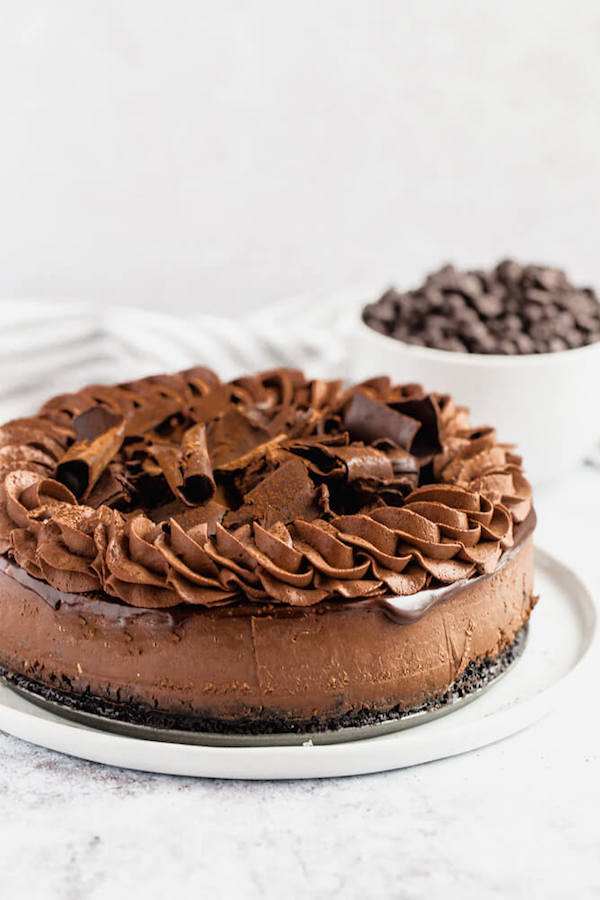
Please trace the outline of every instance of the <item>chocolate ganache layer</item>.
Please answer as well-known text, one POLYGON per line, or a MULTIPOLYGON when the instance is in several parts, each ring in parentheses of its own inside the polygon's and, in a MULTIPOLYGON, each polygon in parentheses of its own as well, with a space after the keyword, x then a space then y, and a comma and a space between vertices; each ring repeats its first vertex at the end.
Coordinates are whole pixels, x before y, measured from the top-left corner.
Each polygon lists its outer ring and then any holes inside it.
POLYGON ((292 606, 311 606, 336 597, 351 600, 388 594, 407 595, 494 571, 503 552, 513 545, 513 526, 526 518, 531 508, 531 490, 522 473, 521 460, 510 446, 499 443, 492 428, 471 429, 466 410, 455 407, 449 396, 425 393, 418 385, 395 386, 383 376, 345 390, 339 381, 307 381, 300 371, 281 369, 223 383, 209 370, 201 368, 110 387, 94 386, 50 400, 35 417, 8 422, 0 431, 0 548, 32 576, 68 593, 102 592, 132 606, 148 608, 269 601, 292 606))

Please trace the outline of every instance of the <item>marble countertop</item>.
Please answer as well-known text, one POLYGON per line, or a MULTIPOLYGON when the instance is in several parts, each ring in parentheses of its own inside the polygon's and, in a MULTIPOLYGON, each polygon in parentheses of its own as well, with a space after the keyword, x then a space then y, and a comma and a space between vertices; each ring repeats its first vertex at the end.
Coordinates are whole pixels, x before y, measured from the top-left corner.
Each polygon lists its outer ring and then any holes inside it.
MULTIPOLYGON (((572 704, 510 739, 462 756, 398 771, 362 777, 300 782, 234 782, 168 777, 106 767, 61 756, 0 733, 1 896, 66 900, 120 898, 134 893, 149 898, 188 894, 219 897, 331 896, 421 898, 461 894, 461 898, 600 897, 600 791, 599 708, 591 685, 587 694, 572 698, 572 704)), ((596 510, 600 504, 600 470, 587 466, 537 493, 538 542, 579 570, 600 597, 600 579, 597 574, 598 532, 596 510)))

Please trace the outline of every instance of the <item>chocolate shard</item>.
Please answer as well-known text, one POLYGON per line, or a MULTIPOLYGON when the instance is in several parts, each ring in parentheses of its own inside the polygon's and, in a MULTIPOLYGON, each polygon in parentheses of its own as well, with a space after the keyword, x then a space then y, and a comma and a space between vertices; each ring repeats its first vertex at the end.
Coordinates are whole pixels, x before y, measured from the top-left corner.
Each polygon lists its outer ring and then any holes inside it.
POLYGON ((103 505, 119 508, 120 504, 128 502, 132 492, 124 467, 119 461, 113 459, 86 496, 86 504, 95 509, 103 505))
POLYGON ((335 435, 325 435, 303 439, 296 439, 283 443, 282 450, 287 453, 296 455, 304 459, 310 471, 322 477, 331 478, 345 477, 346 466, 343 460, 343 455, 338 451, 348 444, 348 435, 343 433, 335 435))
POLYGON ((89 408, 74 417, 72 422, 76 443, 88 441, 92 441, 112 428, 119 426, 123 419, 122 414, 116 413, 103 406, 98 405, 89 408))
POLYGON ((252 422, 249 417, 235 407, 231 407, 222 417, 210 423, 207 429, 207 443, 211 461, 215 470, 233 463, 243 457, 259 445, 268 442, 271 436, 268 430, 252 422))
POLYGON ((224 384, 219 384, 206 393, 194 398, 191 404, 190 409, 194 419, 201 423, 206 423, 218 418, 225 413, 231 398, 231 387, 224 384))
POLYGON ((245 496, 243 505, 238 509, 227 514, 224 523, 227 528, 256 521, 268 529, 276 522, 291 523, 296 519, 303 519, 310 521, 322 514, 319 502, 320 494, 308 474, 305 464, 298 459, 291 459, 272 472, 245 496))

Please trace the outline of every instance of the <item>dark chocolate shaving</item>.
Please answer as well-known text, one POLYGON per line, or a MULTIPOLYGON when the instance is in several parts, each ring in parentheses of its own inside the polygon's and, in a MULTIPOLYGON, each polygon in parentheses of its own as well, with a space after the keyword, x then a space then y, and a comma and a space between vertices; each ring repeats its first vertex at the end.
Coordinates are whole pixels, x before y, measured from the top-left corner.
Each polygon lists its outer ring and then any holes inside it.
POLYGON ((371 443, 382 438, 388 438, 398 446, 410 451, 411 445, 420 426, 420 422, 408 416, 373 398, 363 390, 356 390, 353 395, 344 415, 344 425, 347 429, 353 441, 363 441, 367 443, 371 443))
POLYGON ((215 494, 215 483, 212 471, 212 467, 207 447, 205 424, 197 424, 188 429, 183 436, 182 444, 183 494, 190 504, 198 505, 210 499, 215 494))
POLYGON ((271 436, 267 429, 252 422, 250 418, 236 407, 230 407, 222 416, 209 424, 207 431, 207 441, 211 461, 215 470, 225 466, 230 466, 260 445, 268 442, 271 436))
POLYGON ((421 427, 416 433, 410 449, 413 454, 418 457, 430 456, 441 451, 439 436, 439 420, 437 404, 430 395, 426 395, 418 399, 408 399, 392 404, 394 409, 402 414, 421 423, 421 427))
POLYGON ((243 506, 234 512, 228 513, 224 521, 228 528, 255 521, 268 528, 276 522, 290 523, 297 519, 304 519, 309 521, 318 517, 321 511, 317 499, 317 491, 307 472, 306 466, 299 459, 292 459, 282 465, 262 481, 245 496, 243 506))
POLYGON ((105 416, 101 413, 95 416, 89 410, 77 419, 80 432, 96 435, 90 438, 83 438, 71 446, 59 462, 56 471, 56 479, 69 488, 78 499, 83 499, 94 486, 110 462, 120 450, 125 434, 125 423, 123 417, 114 417, 109 413, 105 416), (103 425, 109 426, 105 431, 95 431, 103 425))
POLYGON ((76 442, 89 442, 94 440, 111 429, 119 426, 123 420, 123 415, 119 413, 115 413, 102 406, 93 406, 73 418, 73 427, 76 442))

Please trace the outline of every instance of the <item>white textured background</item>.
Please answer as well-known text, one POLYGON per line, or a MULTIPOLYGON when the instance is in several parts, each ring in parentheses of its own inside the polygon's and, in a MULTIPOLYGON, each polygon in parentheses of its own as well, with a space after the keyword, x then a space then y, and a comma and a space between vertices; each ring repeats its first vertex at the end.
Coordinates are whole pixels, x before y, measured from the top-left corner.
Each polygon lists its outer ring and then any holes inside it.
POLYGON ((93 2, 86 0, 4 0, 0 5, 0 296, 43 296, 129 303, 175 311, 239 311, 301 291, 414 278, 447 258, 466 264, 491 262, 503 254, 564 264, 576 278, 600 283, 600 255, 597 251, 600 186, 600 4, 592 0, 261 0, 93 2))

